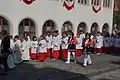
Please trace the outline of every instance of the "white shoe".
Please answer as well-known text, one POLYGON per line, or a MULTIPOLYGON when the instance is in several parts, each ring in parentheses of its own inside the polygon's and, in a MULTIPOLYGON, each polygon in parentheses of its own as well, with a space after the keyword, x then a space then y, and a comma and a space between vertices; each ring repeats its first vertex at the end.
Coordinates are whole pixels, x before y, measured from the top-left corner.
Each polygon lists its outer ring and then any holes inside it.
POLYGON ((92 62, 91 62, 89 63, 88 64, 88 65, 92 65, 92 62))
POLYGON ((97 53, 97 55, 100 55, 100 53, 97 53))
POLYGON ((75 60, 74 63, 77 63, 75 60))
POLYGON ((85 67, 87 67, 87 65, 85 64, 82 65, 85 67))
POLYGON ((65 63, 69 64, 67 63, 71 63, 68 61, 66 62, 65 63))

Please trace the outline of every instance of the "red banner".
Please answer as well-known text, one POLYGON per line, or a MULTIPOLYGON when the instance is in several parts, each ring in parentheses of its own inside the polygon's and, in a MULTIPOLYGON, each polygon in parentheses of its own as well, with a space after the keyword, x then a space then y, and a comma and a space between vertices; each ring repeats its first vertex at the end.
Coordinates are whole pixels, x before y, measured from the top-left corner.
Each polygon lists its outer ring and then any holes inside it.
MULTIPOLYGON (((23 0, 24 3, 28 5, 32 4, 35 0, 23 0)), ((20 1, 21 1, 22 0, 20 0, 20 1)))
POLYGON ((70 6, 69 7, 65 1, 64 0, 63 7, 64 7, 68 10, 72 10, 74 7, 74 3, 70 6))

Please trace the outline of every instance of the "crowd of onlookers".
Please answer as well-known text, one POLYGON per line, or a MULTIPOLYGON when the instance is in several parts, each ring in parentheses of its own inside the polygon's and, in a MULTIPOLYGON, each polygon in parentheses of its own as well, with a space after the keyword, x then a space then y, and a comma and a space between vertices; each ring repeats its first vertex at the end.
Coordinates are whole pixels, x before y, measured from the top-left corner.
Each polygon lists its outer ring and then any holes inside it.
POLYGON ((17 35, 13 37, 12 36, 7 34, 7 31, 3 30, 1 39, 0 40, 1 45, 0 48, 1 53, 0 54, 0 65, 3 69, 4 72, 6 72, 10 69, 15 68, 17 64, 22 64, 20 63, 25 62, 31 60, 40 60, 38 61, 43 62, 49 57, 53 60, 57 60, 60 58, 68 60, 66 62, 66 63, 70 63, 71 54, 73 56, 75 64, 76 62, 77 64, 77 58, 78 60, 80 56, 84 55, 84 62, 83 66, 87 66, 88 64, 92 64, 92 61, 89 54, 92 53, 98 54, 99 55, 103 53, 112 54, 110 53, 119 54, 120 52, 120 35, 119 33, 115 35, 113 34, 109 34, 109 32, 107 32, 103 34, 98 31, 96 34, 88 33, 84 33, 81 31, 76 34, 76 35, 70 30, 61 34, 60 34, 58 30, 57 30, 52 33, 48 31, 47 33, 38 37, 34 36, 31 39, 27 33, 24 33, 23 39, 21 42, 21 37, 18 35, 17 35))

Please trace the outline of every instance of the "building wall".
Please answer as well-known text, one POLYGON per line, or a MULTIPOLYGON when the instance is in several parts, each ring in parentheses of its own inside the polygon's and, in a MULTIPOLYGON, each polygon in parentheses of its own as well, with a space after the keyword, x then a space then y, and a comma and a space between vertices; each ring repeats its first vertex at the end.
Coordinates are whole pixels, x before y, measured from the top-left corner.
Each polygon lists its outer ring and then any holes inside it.
MULTIPOLYGON (((63 2, 60 1, 62 0, 57 1, 53 0, 35 0, 35 2, 30 5, 26 5, 22 0, 2 0, 0 3, 0 15, 4 17, 9 21, 10 25, 10 32, 13 36, 14 35, 18 34, 18 28, 20 23, 23 19, 28 18, 32 19, 35 23, 36 27, 36 34, 37 36, 41 34, 42 34, 42 27, 46 20, 53 20, 55 23, 57 28, 61 33, 61 28, 64 22, 69 21, 72 23, 73 27, 74 34, 75 33, 77 32, 77 28, 80 22, 85 22, 87 26, 87 31, 90 32, 90 30, 92 23, 97 22, 99 26, 99 30, 101 31, 102 30, 102 26, 106 23, 110 24, 109 25, 109 29, 111 33, 113 18, 113 5, 110 7, 112 8, 103 8, 103 7, 100 9, 102 10, 97 13, 93 12, 92 7, 89 3, 89 5, 84 5, 77 3, 78 1, 76 0, 75 4, 74 9, 70 11, 66 10, 63 6, 63 2)), ((114 0, 112 0, 112 5, 113 3, 114 5, 114 0)))

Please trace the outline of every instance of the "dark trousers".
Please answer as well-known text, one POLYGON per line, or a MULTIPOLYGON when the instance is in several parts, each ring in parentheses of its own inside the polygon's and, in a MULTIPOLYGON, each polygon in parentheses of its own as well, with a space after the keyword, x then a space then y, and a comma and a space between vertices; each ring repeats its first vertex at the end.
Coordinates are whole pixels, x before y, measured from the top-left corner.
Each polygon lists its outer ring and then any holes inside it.
POLYGON ((4 56, 6 57, 0 57, 0 65, 1 63, 4 67, 4 72, 6 72, 10 69, 9 68, 7 64, 7 60, 8 56, 4 56))

